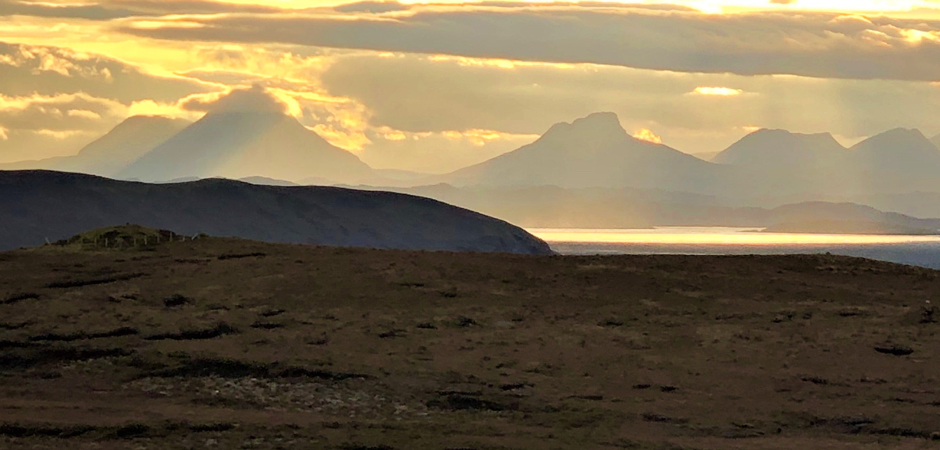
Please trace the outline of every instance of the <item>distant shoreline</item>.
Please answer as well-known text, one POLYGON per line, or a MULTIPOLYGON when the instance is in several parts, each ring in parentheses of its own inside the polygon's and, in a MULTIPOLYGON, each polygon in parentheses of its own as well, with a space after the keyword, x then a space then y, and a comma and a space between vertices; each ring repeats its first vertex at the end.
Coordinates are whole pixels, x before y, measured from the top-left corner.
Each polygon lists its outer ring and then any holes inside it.
POLYGON ((940 235, 940 230, 935 230, 902 226, 880 222, 856 221, 821 221, 789 222, 773 225, 762 230, 761 233, 786 233, 819 234, 866 235, 924 236, 933 236, 940 235))

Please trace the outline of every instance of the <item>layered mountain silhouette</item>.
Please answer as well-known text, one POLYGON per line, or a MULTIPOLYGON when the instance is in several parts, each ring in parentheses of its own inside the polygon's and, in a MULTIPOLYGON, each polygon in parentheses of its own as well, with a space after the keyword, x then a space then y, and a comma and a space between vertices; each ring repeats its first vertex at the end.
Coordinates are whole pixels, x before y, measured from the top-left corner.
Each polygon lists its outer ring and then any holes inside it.
POLYGON ((188 183, 158 184, 118 181, 90 175, 43 171, 0 171, 0 249, 37 245, 69 237, 84 230, 127 223, 174 230, 189 235, 201 233, 222 237, 238 237, 264 241, 339 246, 432 250, 503 252, 530 254, 551 254, 548 245, 519 228, 499 220, 430 199, 395 193, 362 191, 330 187, 298 187, 264 186, 223 179, 211 179, 188 183))
POLYGON ((937 135, 931 139, 931 141, 934 145, 940 149, 940 135, 937 135))
POLYGON ((940 219, 922 219, 906 215, 881 211, 871 207, 852 203, 804 202, 771 208, 733 206, 714 197, 683 193, 634 189, 562 188, 552 186, 511 188, 503 187, 457 187, 442 184, 410 188, 381 188, 387 190, 422 196, 473 210, 531 228, 649 228, 659 226, 690 226, 713 227, 718 226, 768 228, 772 231, 784 231, 816 233, 927 234, 940 234, 940 219))
POLYGON ((477 185, 498 186, 535 186, 550 185, 568 188, 610 187, 654 188, 695 192, 711 192, 726 172, 724 167, 706 162, 666 146, 633 138, 622 127, 614 113, 596 113, 570 123, 560 123, 553 126, 535 142, 482 163, 446 175, 437 180, 459 186, 477 185))
POLYGON ((919 131, 898 128, 870 137, 847 149, 840 145, 829 134, 811 135, 799 135, 780 130, 761 130, 747 136, 714 158, 715 162, 727 164, 735 168, 738 186, 755 195, 799 196, 806 199, 832 197, 857 198, 874 195, 883 195, 913 192, 940 192, 940 151, 919 131))
POLYGON ((292 181, 318 177, 344 183, 357 183, 370 179, 373 175, 371 169, 351 153, 332 145, 315 132, 308 129, 291 116, 278 112, 221 111, 208 113, 204 117, 148 152, 117 174, 117 178, 150 181, 162 181, 190 177, 224 176, 228 178, 241 178, 257 176, 292 181))
POLYGON ((806 202, 801 204, 786 205, 767 211, 767 232, 809 232, 818 233, 822 232, 846 234, 940 234, 940 219, 920 219, 897 213, 887 213, 868 206, 846 203, 806 202))
POLYGON ((857 144, 850 149, 849 168, 855 171, 853 181, 860 184, 849 187, 856 192, 871 193, 898 193, 918 191, 940 191, 940 151, 919 131, 898 128, 872 137, 857 144))
POLYGON ((798 134, 783 130, 762 129, 748 135, 711 159, 712 162, 756 169, 782 168, 800 170, 807 167, 826 167, 839 162, 844 158, 846 149, 828 133, 814 134, 798 134))
POLYGON ((139 158, 181 131, 191 123, 187 121, 157 116, 132 116, 122 122, 106 134, 81 149, 76 155, 42 160, 0 165, 0 169, 12 170, 21 169, 42 168, 52 170, 93 174, 112 177, 118 174, 139 158))
POLYGON ((848 155, 847 149, 837 142, 830 133, 810 134, 792 133, 786 130, 762 129, 749 134, 711 159, 712 162, 729 166, 732 174, 723 181, 728 188, 725 192, 730 196, 738 192, 745 192, 752 195, 796 195, 808 192, 832 192, 837 189, 838 179, 847 174, 845 165, 848 155))
POLYGON ((648 189, 718 195, 730 198, 773 196, 808 200, 923 191, 940 193, 940 150, 917 130, 895 129, 869 138, 848 149, 837 142, 830 133, 798 134, 783 130, 762 129, 748 135, 706 162, 665 146, 632 138, 621 126, 615 114, 597 113, 570 123, 556 124, 535 142, 477 165, 460 170, 436 180, 457 186, 495 186, 510 187, 555 186, 567 188, 648 189))
POLYGON ((645 226, 651 224, 723 224, 706 218, 713 213, 730 224, 740 211, 724 210, 717 214, 715 207, 759 206, 765 208, 808 201, 853 202, 923 217, 940 217, 940 135, 931 141, 917 130, 895 129, 871 137, 847 149, 827 133, 803 134, 767 129, 752 132, 707 162, 661 144, 639 140, 627 134, 614 113, 596 113, 569 123, 557 123, 533 143, 484 162, 446 175, 432 176, 393 170, 373 170, 351 153, 332 145, 289 115, 271 96, 255 88, 221 98, 200 121, 191 123, 156 117, 132 117, 72 157, 2 166, 6 169, 36 167, 163 183, 190 181, 220 176, 265 185, 300 184, 401 187, 430 186, 406 191, 439 199, 529 225, 556 226, 645 226))
POLYGON ((627 134, 614 113, 596 113, 569 123, 555 124, 535 142, 476 165, 441 176, 428 176, 400 171, 373 170, 351 153, 336 147, 283 111, 269 107, 256 110, 241 108, 212 110, 194 124, 158 117, 132 117, 72 157, 4 165, 2 169, 38 168, 95 174, 123 179, 159 182, 192 180, 220 176, 233 179, 257 178, 261 184, 289 183, 331 185, 417 186, 444 183, 456 186, 504 187, 509 188, 551 186, 574 189, 646 189, 712 195, 736 199, 752 198, 756 204, 789 203, 808 200, 857 199, 917 192, 940 192, 940 149, 917 130, 894 129, 867 139, 847 149, 827 133, 800 134, 782 130, 763 129, 749 134, 707 162, 664 145, 639 140, 627 134))

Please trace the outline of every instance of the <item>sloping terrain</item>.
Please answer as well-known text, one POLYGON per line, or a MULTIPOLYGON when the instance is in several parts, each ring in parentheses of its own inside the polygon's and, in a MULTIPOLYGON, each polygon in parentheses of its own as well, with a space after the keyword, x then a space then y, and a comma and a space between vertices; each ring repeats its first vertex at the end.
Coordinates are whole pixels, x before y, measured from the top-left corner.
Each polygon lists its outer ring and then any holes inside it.
POLYGON ((117 178, 150 181, 164 181, 178 178, 223 176, 228 178, 265 177, 296 182, 311 177, 320 177, 337 182, 358 182, 374 177, 373 171, 353 154, 332 145, 315 132, 306 128, 294 118, 282 113, 270 112, 211 112, 142 156, 117 174, 117 178))
POLYGON ((924 234, 940 234, 940 219, 922 219, 901 214, 885 212, 866 206, 850 203, 820 202, 805 202, 785 205, 774 208, 740 207, 730 206, 727 202, 715 197, 664 191, 629 189, 567 189, 550 186, 519 188, 457 187, 440 184, 410 188, 383 187, 378 189, 423 196, 476 211, 529 228, 649 228, 655 226, 698 226, 771 227, 809 233, 924 234))
POLYGON ((439 177, 438 181, 458 186, 472 186, 476 185, 510 187, 556 186, 567 188, 604 187, 611 188, 651 188, 701 193, 709 193, 720 186, 720 178, 728 173, 726 166, 709 163, 669 147, 632 138, 622 127, 614 113, 596 113, 572 122, 555 124, 535 142, 489 160, 439 177))
POLYGON ((188 126, 190 122, 157 116, 132 116, 122 122, 109 132, 81 149, 76 155, 35 161, 26 161, 0 165, 0 169, 9 170, 40 169, 85 173, 103 176, 113 176, 122 171, 139 158, 188 126))
POLYGON ((865 260, 827 256, 722 257, 667 256, 576 257, 386 251, 253 243, 239 240, 203 238, 131 251, 85 251, 55 246, 0 253, 0 449, 250 448, 255 449, 624 449, 923 449, 940 436, 940 329, 937 312, 924 302, 940 298, 938 272, 865 260))
POLYGON ((342 188, 265 186, 220 179, 171 184, 152 184, 125 182, 85 175, 54 172, 24 171, 0 173, 0 249, 30 246, 66 238, 88 229, 130 223, 173 230, 188 236, 203 233, 215 236, 238 237, 264 241, 342 246, 461 251, 486 251, 547 254, 551 252, 548 245, 519 228, 499 220, 425 198, 393 193, 359 191, 342 188))

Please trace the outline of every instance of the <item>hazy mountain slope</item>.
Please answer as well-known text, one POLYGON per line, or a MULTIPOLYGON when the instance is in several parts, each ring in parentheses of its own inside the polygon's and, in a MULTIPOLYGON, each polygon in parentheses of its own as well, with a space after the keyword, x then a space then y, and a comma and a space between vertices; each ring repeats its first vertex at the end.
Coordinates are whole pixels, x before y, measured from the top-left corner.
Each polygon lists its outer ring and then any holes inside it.
POLYGON ((550 253, 548 246, 521 229, 499 220, 429 199, 393 193, 360 191, 337 188, 260 186, 236 181, 213 179, 188 183, 160 185, 119 181, 79 174, 39 171, 0 172, 0 249, 41 244, 46 239, 62 239, 88 229, 127 223, 172 230, 186 234, 206 233, 215 236, 232 236, 265 241, 386 248, 469 251, 492 251, 541 254, 550 253))
POLYGON ((804 135, 781 130, 761 130, 746 136, 712 160, 732 167, 732 176, 722 179, 728 188, 726 192, 737 197, 750 196, 754 198, 783 198, 809 200, 825 200, 838 198, 855 201, 863 198, 917 192, 940 192, 940 150, 917 130, 895 129, 869 138, 846 150, 828 134, 804 135))
POLYGON ((849 203, 805 202, 798 204, 781 206, 770 210, 770 223, 767 231, 788 232, 871 234, 940 234, 940 219, 920 219, 896 213, 883 212, 868 206, 849 203))
POLYGON ((292 117, 276 112, 212 112, 149 152, 119 174, 119 178, 152 181, 170 180, 178 178, 222 176, 234 179, 257 176, 292 181, 298 181, 312 177, 321 177, 337 182, 357 183, 373 176, 371 169, 354 155, 330 144, 316 133, 306 128, 292 117))
POLYGON ((850 149, 851 157, 847 169, 852 176, 846 177, 850 184, 846 188, 849 193, 867 193, 888 194, 921 191, 940 191, 940 151, 919 131, 899 128, 874 136, 859 143, 850 149))
POLYGON ((729 165, 734 168, 732 176, 722 181, 732 187, 731 191, 755 196, 770 195, 782 196, 803 194, 810 199, 821 193, 829 193, 843 190, 846 162, 850 153, 828 133, 816 134, 798 134, 783 130, 762 129, 747 135, 711 160, 714 162, 729 165))
POLYGON ((281 186, 298 186, 298 184, 293 182, 263 177, 254 176, 252 177, 247 177, 239 179, 239 180, 247 183, 260 185, 281 186))
POLYGON ((103 136, 82 149, 75 158, 74 164, 58 165, 57 170, 89 173, 107 176, 115 174, 148 152, 190 125, 190 121, 153 116, 134 116, 127 119, 103 136))
POLYGON ((157 116, 133 116, 123 121, 109 132, 81 149, 76 155, 33 161, 27 161, 2 165, 0 168, 8 170, 33 169, 43 169, 85 173, 107 176, 112 176, 124 169, 130 164, 189 125, 188 121, 157 116))
POLYGON ((833 232, 834 225, 825 225, 816 230, 805 224, 833 222, 844 225, 865 222, 882 224, 878 227, 869 226, 870 233, 896 233, 900 230, 916 230, 920 233, 940 228, 940 219, 924 219, 879 211, 871 207, 849 203, 807 202, 772 208, 746 207, 736 206, 718 197, 654 190, 585 188, 581 189, 561 188, 553 186, 527 187, 457 187, 440 184, 410 188, 376 188, 432 198, 531 228, 647 228, 657 226, 722 226, 762 228, 788 224, 800 224, 803 232, 833 232))
POLYGON ((476 185, 499 186, 537 186, 550 185, 575 188, 598 187, 611 187, 656 188, 681 191, 710 192, 726 168, 707 162, 665 146, 635 139, 623 130, 616 115, 612 113, 596 113, 570 123, 560 123, 553 126, 535 142, 487 161, 440 177, 439 181, 460 186, 476 185))
POLYGON ((377 188, 432 198, 505 220, 522 226, 534 228, 644 228, 675 225, 696 226, 743 226, 758 227, 768 223, 761 214, 767 210, 757 208, 733 208, 722 205, 720 201, 713 197, 674 192, 630 189, 584 188, 561 188, 556 186, 506 187, 473 186, 459 187, 440 184, 409 188, 377 188))
POLYGON ((931 139, 931 141, 940 151, 940 135, 937 135, 931 139))
POLYGON ((762 129, 748 135, 711 159, 714 163, 730 164, 752 168, 783 167, 787 168, 794 167, 801 168, 828 165, 842 160, 846 155, 846 149, 828 133, 818 134, 798 134, 783 130, 762 129))

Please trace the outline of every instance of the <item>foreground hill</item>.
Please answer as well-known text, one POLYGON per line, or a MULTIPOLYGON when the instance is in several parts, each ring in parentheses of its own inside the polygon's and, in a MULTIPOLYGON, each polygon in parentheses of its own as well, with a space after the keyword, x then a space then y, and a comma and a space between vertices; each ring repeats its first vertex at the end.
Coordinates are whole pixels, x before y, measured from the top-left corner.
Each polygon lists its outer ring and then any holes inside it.
POLYGON ((340 188, 263 186, 229 180, 213 179, 184 183, 158 185, 118 181, 86 175, 38 171, 0 172, 0 249, 37 245, 45 241, 62 239, 87 229, 126 223, 169 229, 188 235, 203 233, 216 236, 231 236, 274 242, 290 242, 322 245, 412 249, 528 253, 550 253, 548 245, 509 223, 428 199, 393 193, 358 191, 340 188))
POLYGON ((0 448, 15 450, 41 448, 96 449, 157 448, 284 449, 731 449, 924 449, 940 436, 940 325, 937 312, 924 304, 940 297, 939 272, 858 259, 827 256, 707 257, 682 256, 554 257, 366 250, 267 244, 212 238, 161 245, 151 251, 78 251, 54 246, 0 253, 0 448))

